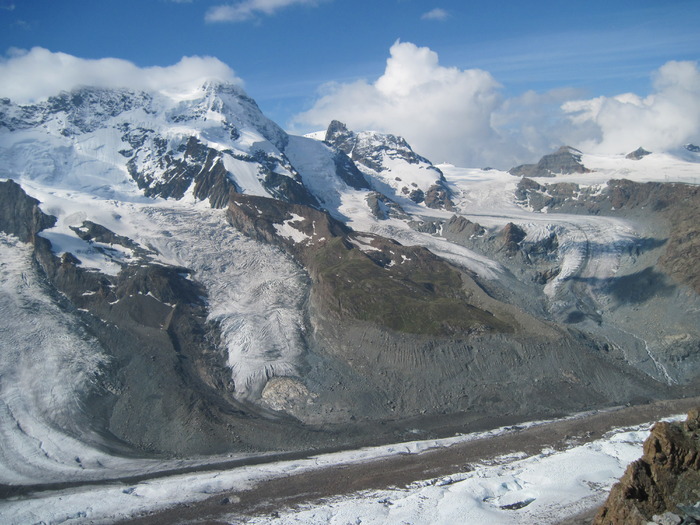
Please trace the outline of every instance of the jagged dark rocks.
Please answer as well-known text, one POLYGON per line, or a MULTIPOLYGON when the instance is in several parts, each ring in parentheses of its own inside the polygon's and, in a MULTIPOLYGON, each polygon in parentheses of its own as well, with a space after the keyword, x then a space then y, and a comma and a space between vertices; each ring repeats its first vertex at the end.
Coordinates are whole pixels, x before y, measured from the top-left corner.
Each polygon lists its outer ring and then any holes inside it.
POLYGON ((399 158, 410 164, 424 163, 429 166, 437 175, 441 175, 440 170, 432 165, 429 160, 415 153, 411 147, 404 138, 389 134, 382 134, 370 132, 357 133, 350 131, 344 123, 334 120, 330 124, 326 132, 325 141, 347 154, 351 159, 377 172, 382 172, 385 168, 381 161, 381 153, 386 153, 393 158, 399 158))
POLYGON ((39 201, 27 195, 19 184, 10 179, 6 181, 0 181, 0 230, 6 233, 17 236, 22 242, 32 242, 38 232, 55 225, 56 221, 55 217, 45 214, 39 209, 39 201))
POLYGON ((367 194, 366 201, 370 210, 375 217, 381 220, 384 220, 390 218, 407 219, 411 218, 409 216, 400 205, 393 201, 388 197, 380 192, 372 191, 367 194))
POLYGON ((377 172, 381 172, 385 169, 381 162, 381 154, 386 153, 393 158, 399 158, 410 164, 425 163, 438 176, 442 175, 439 169, 433 166, 429 160, 415 153, 403 137, 387 134, 382 134, 370 132, 357 133, 350 131, 344 123, 334 120, 330 124, 326 132, 325 141, 347 154, 351 159, 377 172))
POLYGON ((568 146, 562 146, 554 153, 543 156, 537 164, 525 164, 513 168, 508 172, 512 175, 526 177, 553 177, 561 174, 588 173, 591 171, 583 165, 581 161, 582 152, 568 146))
POLYGON ((435 209, 442 209, 451 210, 454 208, 454 204, 450 198, 450 192, 444 184, 433 184, 428 190, 425 196, 424 202, 427 207, 435 209))
POLYGON ((86 241, 95 241, 108 244, 117 244, 132 249, 137 248, 137 244, 127 237, 116 234, 102 225, 87 220, 82 223, 81 227, 71 227, 78 237, 86 241))
POLYGON ((195 197, 201 200, 210 198, 213 207, 224 207, 228 200, 228 190, 235 189, 235 184, 227 178, 227 172, 223 165, 221 153, 206 146, 194 137, 190 137, 180 148, 183 154, 183 159, 176 158, 176 152, 167 149, 167 143, 152 130, 128 130, 122 139, 138 148, 121 154, 130 157, 126 165, 130 175, 147 196, 180 199, 194 182, 195 186, 195 197))
POLYGON ((444 224, 442 231, 443 236, 451 239, 455 236, 461 236, 464 240, 485 235, 485 229, 480 224, 470 221, 462 216, 454 215, 444 224))
POLYGON ((659 422, 651 429, 651 434, 644 444, 642 458, 629 465, 623 477, 612 489, 606 502, 598 513, 594 521, 594 525, 646 525, 650 523, 666 523, 687 524, 698 523, 698 510, 697 506, 700 501, 700 407, 690 411, 685 422, 677 423, 659 422))
POLYGON ((359 170, 355 164, 347 155, 344 151, 338 150, 333 159, 336 167, 336 174, 349 186, 357 190, 366 189, 371 189, 363 174, 359 170))
POLYGON ((499 234, 502 240, 502 248, 508 255, 514 255, 519 249, 519 244, 526 236, 526 232, 520 227, 513 223, 509 222, 499 234))

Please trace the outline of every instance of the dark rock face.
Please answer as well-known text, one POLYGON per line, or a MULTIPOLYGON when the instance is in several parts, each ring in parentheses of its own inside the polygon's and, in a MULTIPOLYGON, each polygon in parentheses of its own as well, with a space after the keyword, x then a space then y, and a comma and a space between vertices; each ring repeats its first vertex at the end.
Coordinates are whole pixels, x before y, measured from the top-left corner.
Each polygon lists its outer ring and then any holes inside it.
POLYGON ((635 160, 639 160, 646 156, 650 155, 652 153, 648 151, 641 147, 636 150, 626 155, 627 160, 628 159, 635 160))
POLYGON ((527 164, 518 166, 508 171, 512 175, 526 177, 553 177, 560 174, 585 173, 591 172, 581 162, 581 152, 573 148, 567 146, 563 146, 555 153, 543 156, 537 164, 527 164))
POLYGON ((108 244, 116 244, 133 249, 137 248, 137 244, 127 237, 118 235, 105 227, 91 221, 84 221, 80 227, 70 227, 82 240, 89 241, 95 241, 108 244))
POLYGON ((356 135, 348 129, 345 124, 334 119, 329 125, 326 131, 324 141, 334 146, 345 153, 349 155, 352 153, 356 140, 356 135))
POLYGON ((442 184, 435 184, 430 187, 425 195, 424 203, 428 208, 452 210, 454 208, 454 204, 450 198, 450 191, 442 184))
POLYGON ((0 181, 0 229, 6 233, 17 236, 22 242, 32 242, 37 233, 47 228, 54 227, 57 218, 44 214, 39 208, 39 201, 27 195, 19 185, 10 179, 4 182, 0 181))
POLYGON ((382 193, 372 191, 367 194, 366 201, 371 211, 376 218, 383 220, 390 218, 409 219, 409 217, 401 206, 382 193))
POLYGON ((515 254, 519 249, 519 244, 526 236, 526 232, 520 227, 512 223, 508 223, 499 234, 502 240, 503 249, 510 255, 515 254))
POLYGON ((366 189, 371 189, 365 178, 351 159, 347 155, 344 151, 339 150, 333 159, 336 167, 336 174, 349 186, 357 190, 366 189))
POLYGON ((651 434, 644 444, 644 453, 642 458, 629 465, 623 477, 612 489, 607 501, 598 513, 594 521, 595 525, 645 525, 650 522, 661 523, 661 516, 665 514, 668 523, 697 523, 697 509, 693 507, 700 501, 700 408, 689 411, 687 419, 684 423, 657 423, 652 429, 651 434))
POLYGON ((176 152, 167 150, 167 143, 152 131, 140 129, 127 130, 122 138, 125 142, 129 142, 135 149, 121 153, 131 159, 126 164, 130 174, 147 196, 180 199, 194 182, 194 197, 200 200, 209 199, 212 207, 223 208, 228 201, 228 192, 236 189, 224 167, 221 153, 206 146, 194 137, 190 137, 185 144, 181 145, 184 154, 182 159, 176 158, 176 152))
POLYGON ((451 235, 458 235, 463 237, 466 239, 471 239, 475 237, 479 237, 485 235, 485 229, 480 224, 472 222, 462 216, 453 215, 444 225, 443 230, 443 235, 447 238, 451 238, 451 235))

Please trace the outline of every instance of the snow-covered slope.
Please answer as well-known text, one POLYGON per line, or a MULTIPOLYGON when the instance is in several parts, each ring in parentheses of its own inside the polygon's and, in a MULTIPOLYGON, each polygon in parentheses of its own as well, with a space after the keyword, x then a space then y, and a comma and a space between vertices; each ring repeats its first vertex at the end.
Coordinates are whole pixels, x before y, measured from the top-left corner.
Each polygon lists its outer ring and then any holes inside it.
POLYGON ((207 83, 194 92, 169 96, 163 94, 87 88, 61 94, 36 105, 18 106, 4 99, 0 106, 1 161, 3 165, 0 176, 23 180, 32 180, 50 187, 88 191, 98 196, 121 200, 138 199, 145 195, 180 199, 186 195, 199 200, 210 197, 212 192, 201 188, 203 175, 219 175, 232 187, 253 194, 293 199, 293 189, 303 192, 296 173, 282 152, 288 140, 287 134, 262 115, 254 101, 233 84, 207 83))

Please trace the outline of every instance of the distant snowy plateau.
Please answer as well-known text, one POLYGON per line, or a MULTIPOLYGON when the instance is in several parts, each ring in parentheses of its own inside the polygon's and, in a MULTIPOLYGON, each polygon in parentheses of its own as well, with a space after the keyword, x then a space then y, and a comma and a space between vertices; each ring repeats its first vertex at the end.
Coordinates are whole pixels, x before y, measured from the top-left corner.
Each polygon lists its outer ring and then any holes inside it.
MULTIPOLYGON (((83 88, 26 106, 0 98, 0 522, 9 523, 106 523, 247 488, 272 477, 452 444, 438 439, 476 440, 474 432, 590 411, 700 395, 700 147, 680 144, 671 152, 634 151, 614 156, 590 155, 565 146, 535 163, 505 171, 431 164, 399 136, 350 129, 335 120, 326 131, 305 137, 289 135, 262 114, 254 101, 235 85, 209 81, 193 92, 175 93, 83 88), (250 465, 225 471, 219 464, 239 460, 250 465)), ((302 515, 281 513, 284 522, 454 523, 457 515, 480 522, 550 523, 600 503, 604 492, 640 450, 645 426, 608 434, 606 439, 533 456, 510 455, 455 476, 313 508, 302 515), (554 487, 544 467, 566 473, 567 484, 554 487)))

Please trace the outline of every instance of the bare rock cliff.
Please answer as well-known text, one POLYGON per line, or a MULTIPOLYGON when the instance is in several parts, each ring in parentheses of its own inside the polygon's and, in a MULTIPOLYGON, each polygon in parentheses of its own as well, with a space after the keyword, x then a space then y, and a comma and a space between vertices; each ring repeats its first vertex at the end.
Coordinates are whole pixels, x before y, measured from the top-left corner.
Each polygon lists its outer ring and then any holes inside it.
POLYGON ((653 427, 650 436, 645 442, 643 456, 628 467, 623 477, 612 489, 607 501, 598 513, 593 523, 597 525, 645 525, 649 523, 663 523, 686 524, 699 523, 700 509, 697 505, 700 500, 700 407, 690 411, 686 422, 682 423, 659 422, 653 427))

